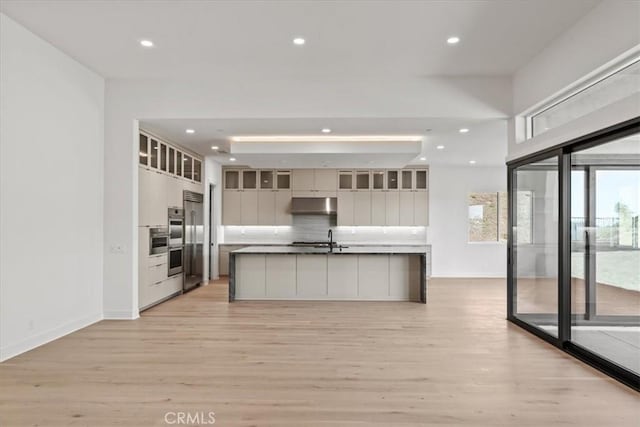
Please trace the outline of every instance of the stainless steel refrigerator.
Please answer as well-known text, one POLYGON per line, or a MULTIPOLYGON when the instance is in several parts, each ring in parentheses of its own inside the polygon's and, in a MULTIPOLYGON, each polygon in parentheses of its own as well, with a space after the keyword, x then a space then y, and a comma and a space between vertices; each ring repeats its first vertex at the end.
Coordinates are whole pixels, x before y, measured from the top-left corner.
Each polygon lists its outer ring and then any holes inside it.
POLYGON ((184 272, 183 291, 188 291, 199 285, 203 277, 203 258, 204 236, 204 223, 203 194, 193 192, 185 190, 183 193, 184 209, 184 240, 185 244, 184 251, 184 272))

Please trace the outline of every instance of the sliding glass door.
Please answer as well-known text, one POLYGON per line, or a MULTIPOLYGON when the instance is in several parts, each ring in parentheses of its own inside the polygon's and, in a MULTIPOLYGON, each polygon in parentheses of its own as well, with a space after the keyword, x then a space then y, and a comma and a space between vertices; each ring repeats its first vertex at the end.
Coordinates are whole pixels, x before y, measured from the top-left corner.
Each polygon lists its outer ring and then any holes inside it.
POLYGON ((554 156, 515 168, 513 175, 513 189, 512 200, 514 212, 512 226, 513 234, 514 290, 513 313, 519 319, 552 336, 558 337, 558 217, 559 213, 558 156, 554 156))
POLYGON ((560 147, 509 163, 508 319, 535 334, 637 389, 640 388, 640 117, 593 135, 571 141, 560 147))
POLYGON ((571 342, 599 355, 624 368, 640 374, 640 248, 638 244, 638 220, 640 213, 640 135, 632 135, 596 146, 571 153, 572 172, 571 177, 571 207, 572 237, 571 248, 572 306, 571 342))

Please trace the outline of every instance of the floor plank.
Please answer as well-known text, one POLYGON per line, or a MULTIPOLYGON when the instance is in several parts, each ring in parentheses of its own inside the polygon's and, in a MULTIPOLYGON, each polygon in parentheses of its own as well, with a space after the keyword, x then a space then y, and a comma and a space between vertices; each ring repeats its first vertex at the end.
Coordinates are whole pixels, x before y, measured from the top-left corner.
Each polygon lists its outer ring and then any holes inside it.
POLYGON ((215 412, 216 425, 229 426, 514 426, 638 426, 640 419, 640 398, 637 393, 505 321, 505 281, 477 279, 431 280, 427 305, 405 302, 226 302, 226 281, 218 281, 147 311, 136 321, 104 321, 0 364, 0 425, 5 426, 164 426, 167 411, 215 412))

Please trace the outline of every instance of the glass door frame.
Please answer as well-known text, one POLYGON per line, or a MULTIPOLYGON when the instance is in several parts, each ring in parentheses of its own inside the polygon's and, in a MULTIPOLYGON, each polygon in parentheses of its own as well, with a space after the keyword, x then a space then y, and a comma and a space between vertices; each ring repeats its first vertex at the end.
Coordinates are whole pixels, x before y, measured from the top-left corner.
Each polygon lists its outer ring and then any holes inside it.
POLYGON ((607 143, 640 132, 640 116, 620 123, 512 161, 507 163, 507 181, 509 210, 508 219, 507 264, 507 320, 517 325, 599 370, 640 392, 640 376, 571 341, 572 314, 571 295, 571 173, 572 169, 571 158, 572 153, 607 143), (517 299, 516 264, 517 251, 514 240, 514 219, 517 185, 516 172, 517 168, 557 156, 558 160, 558 258, 558 311, 558 333, 556 337, 518 318, 515 312, 517 299))

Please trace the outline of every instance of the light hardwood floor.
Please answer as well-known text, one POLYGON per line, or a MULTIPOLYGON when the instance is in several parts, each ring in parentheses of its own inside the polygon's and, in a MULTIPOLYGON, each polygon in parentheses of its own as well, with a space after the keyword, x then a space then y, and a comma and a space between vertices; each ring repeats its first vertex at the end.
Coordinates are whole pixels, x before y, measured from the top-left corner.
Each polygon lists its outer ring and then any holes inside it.
POLYGON ((505 283, 500 280, 438 280, 431 281, 427 305, 404 302, 251 302, 226 303, 226 282, 217 282, 149 310, 137 321, 104 321, 0 364, 0 426, 85 426, 163 426, 166 411, 216 412, 216 425, 225 426, 506 426, 640 426, 640 395, 505 321, 505 283))

